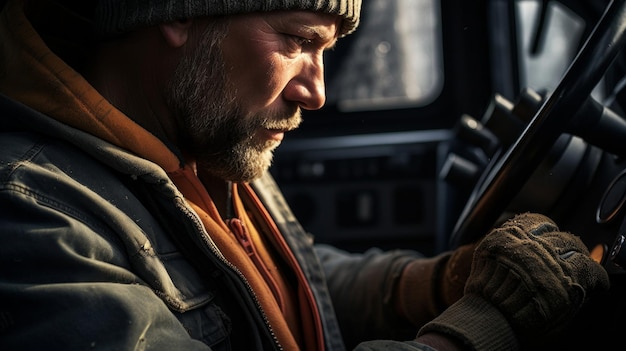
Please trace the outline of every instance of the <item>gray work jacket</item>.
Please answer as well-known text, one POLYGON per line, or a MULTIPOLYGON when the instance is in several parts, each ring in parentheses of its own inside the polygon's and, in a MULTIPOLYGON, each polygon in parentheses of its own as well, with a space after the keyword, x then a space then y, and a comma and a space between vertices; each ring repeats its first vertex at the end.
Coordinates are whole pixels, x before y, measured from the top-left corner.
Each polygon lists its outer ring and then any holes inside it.
MULTIPOLYGON (((223 258, 198 218, 160 167, 93 136, 65 125, 0 95, 0 350, 281 350, 254 295, 242 274, 223 258)), ((403 266, 419 254, 406 251, 381 252, 373 249, 364 254, 350 254, 325 246, 314 247, 312 237, 305 233, 290 213, 271 178, 266 177, 253 185, 282 231, 309 281, 322 319, 326 350, 342 350, 368 338, 414 337, 416 331, 392 312, 388 295, 403 266), (350 290, 343 282, 351 280, 350 290)), ((361 350, 387 349, 430 350, 416 343, 380 340, 361 344, 361 350)))

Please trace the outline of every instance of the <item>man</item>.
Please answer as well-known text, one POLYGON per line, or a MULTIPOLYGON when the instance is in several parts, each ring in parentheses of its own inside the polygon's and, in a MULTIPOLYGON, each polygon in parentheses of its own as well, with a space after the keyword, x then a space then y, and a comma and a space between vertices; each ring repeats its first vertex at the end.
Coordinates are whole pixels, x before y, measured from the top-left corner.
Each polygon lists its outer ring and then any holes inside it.
POLYGON ((588 257, 587 249, 575 236, 560 232, 554 223, 541 215, 521 214, 486 236, 483 242, 429 259, 408 251, 381 252, 374 250, 352 256, 329 247, 315 246, 294 220, 266 171, 283 134, 299 126, 301 109, 320 109, 324 103, 322 53, 358 27, 360 0, 224 0, 136 0, 62 1, 44 0, 9 0, 2 11, 0 22, 0 330, 0 350, 133 350, 341 350, 346 348, 416 350, 515 350, 562 328, 596 287, 608 287, 607 273, 588 257))

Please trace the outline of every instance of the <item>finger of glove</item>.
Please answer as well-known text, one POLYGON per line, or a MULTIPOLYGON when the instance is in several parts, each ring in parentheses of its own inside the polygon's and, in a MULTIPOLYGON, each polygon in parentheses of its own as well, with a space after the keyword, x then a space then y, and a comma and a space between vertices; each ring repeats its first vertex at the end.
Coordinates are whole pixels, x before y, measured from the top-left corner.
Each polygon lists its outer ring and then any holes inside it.
POLYGON ((522 243, 526 242, 530 245, 539 245, 553 257, 565 257, 575 252, 589 256, 589 250, 579 237, 565 232, 558 231, 558 227, 548 218, 542 215, 534 214, 524 214, 516 217, 506 222, 501 227, 494 229, 482 242, 488 242, 492 245, 505 247, 516 242, 522 243))
POLYGON ((517 225, 499 227, 483 239, 476 249, 475 257, 489 261, 493 261, 505 266, 519 274, 528 286, 534 289, 544 290, 550 295, 558 292, 551 289, 551 284, 558 284, 566 288, 572 284, 580 284, 584 289, 593 288, 598 280, 597 275, 597 263, 588 257, 588 250, 579 238, 565 232, 547 232, 539 236, 531 235, 524 227, 517 225))
POLYGON ((553 249, 558 255, 564 257, 575 252, 579 252, 589 256, 588 247, 577 237, 572 234, 560 231, 554 222, 549 218, 541 214, 529 213, 523 213, 506 222, 501 228, 495 230, 509 230, 516 227, 520 230, 518 238, 522 239, 526 237, 529 239, 534 239, 540 241, 545 240, 549 246, 548 247, 553 249), (524 234, 530 234, 530 237, 524 234))
MULTIPOLYGON (((572 298, 571 294, 574 282, 563 269, 554 257, 541 246, 534 243, 522 242, 513 242, 506 246, 489 246, 484 249, 476 251, 471 274, 466 286, 466 292, 479 291, 494 298, 507 300, 511 298, 518 300, 532 299, 536 304, 545 305, 540 307, 541 310, 550 310, 551 301, 568 301, 572 298), (516 296, 510 296, 515 292, 516 296)), ((572 305, 578 305, 581 301, 577 298, 572 305)), ((520 305, 525 305, 529 301, 521 301, 520 305)), ((517 307, 509 306, 514 309, 517 307)))
MULTIPOLYGON (((556 237, 549 232, 547 241, 543 236, 535 236, 527 231, 528 225, 510 224, 493 231, 481 241, 475 251, 472 272, 466 287, 466 293, 477 293, 493 303, 507 315, 517 331, 523 334, 539 331, 544 332, 557 328, 561 320, 570 316, 579 308, 585 295, 583 285, 576 283, 569 273, 577 268, 564 270, 563 266, 568 267, 568 263, 562 260, 556 250, 550 243, 550 238, 556 237)), ((570 248, 581 249, 573 236, 565 236, 555 235, 570 248)), ((534 228, 543 228, 543 226, 534 226, 534 228)))
POLYGON ((608 275, 605 269, 590 257, 589 250, 580 238, 570 233, 562 232, 547 232, 536 238, 537 243, 544 245, 546 250, 555 254, 555 260, 559 265, 566 276, 570 277, 575 284, 580 284, 585 291, 592 290, 597 288, 608 289, 609 283, 608 275))
POLYGON ((571 303, 570 294, 571 287, 565 288, 559 282, 547 280, 543 286, 529 280, 527 274, 502 264, 494 264, 488 261, 478 260, 477 265, 482 273, 478 276, 471 276, 466 286, 466 296, 472 294, 480 296, 495 306, 507 319, 518 335, 525 337, 534 334, 544 334, 559 328, 561 320, 570 316, 578 309, 578 304, 571 303), (552 291, 546 292, 546 287, 550 287, 552 291))
POLYGON ((598 263, 591 258, 588 254, 572 251, 560 256, 558 260, 566 275, 570 276, 575 284, 578 284, 587 292, 597 289, 607 290, 610 286, 610 282, 607 271, 598 263))
POLYGON ((530 213, 525 213, 519 214, 506 221, 500 228, 517 227, 528 233, 536 236, 540 236, 545 233, 559 231, 559 228, 553 220, 546 216, 541 214, 528 212, 530 213))
POLYGON ((475 294, 482 297, 498 308, 506 317, 511 325, 520 336, 527 336, 535 333, 542 334, 559 329, 562 321, 575 313, 578 309, 582 300, 581 287, 577 285, 572 285, 562 273, 552 273, 561 271, 560 267, 554 262, 545 262, 545 256, 518 244, 508 247, 512 250, 494 254, 490 251, 476 251, 472 271, 465 290, 465 294, 475 294))
POLYGON ((529 236, 526 238, 533 240, 546 247, 546 249, 561 257, 566 257, 574 252, 580 253, 589 256, 589 251, 587 247, 579 237, 567 232, 553 231, 544 233, 540 236, 529 236))

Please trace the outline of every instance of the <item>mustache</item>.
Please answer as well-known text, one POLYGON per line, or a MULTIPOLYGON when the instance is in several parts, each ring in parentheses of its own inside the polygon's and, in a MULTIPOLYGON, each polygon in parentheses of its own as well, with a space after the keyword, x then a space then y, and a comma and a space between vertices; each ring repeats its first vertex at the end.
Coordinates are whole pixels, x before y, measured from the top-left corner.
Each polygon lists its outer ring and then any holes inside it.
POLYGON ((270 112, 263 116, 261 125, 266 129, 285 130, 292 130, 298 128, 302 121, 302 115, 301 110, 298 106, 294 106, 285 111, 275 112, 270 112))

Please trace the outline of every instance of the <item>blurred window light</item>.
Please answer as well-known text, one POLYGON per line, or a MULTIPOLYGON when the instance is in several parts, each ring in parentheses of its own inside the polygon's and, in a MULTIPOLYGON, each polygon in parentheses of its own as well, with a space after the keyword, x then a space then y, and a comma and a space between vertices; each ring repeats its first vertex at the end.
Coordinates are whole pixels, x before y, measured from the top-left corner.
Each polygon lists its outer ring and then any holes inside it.
POLYGON ((347 57, 331 77, 327 77, 328 85, 328 102, 337 105, 340 110, 349 111, 384 109, 421 106, 433 101, 440 93, 443 85, 443 66, 441 40, 440 0, 372 0, 363 2, 364 12, 360 26, 355 34, 347 57))

